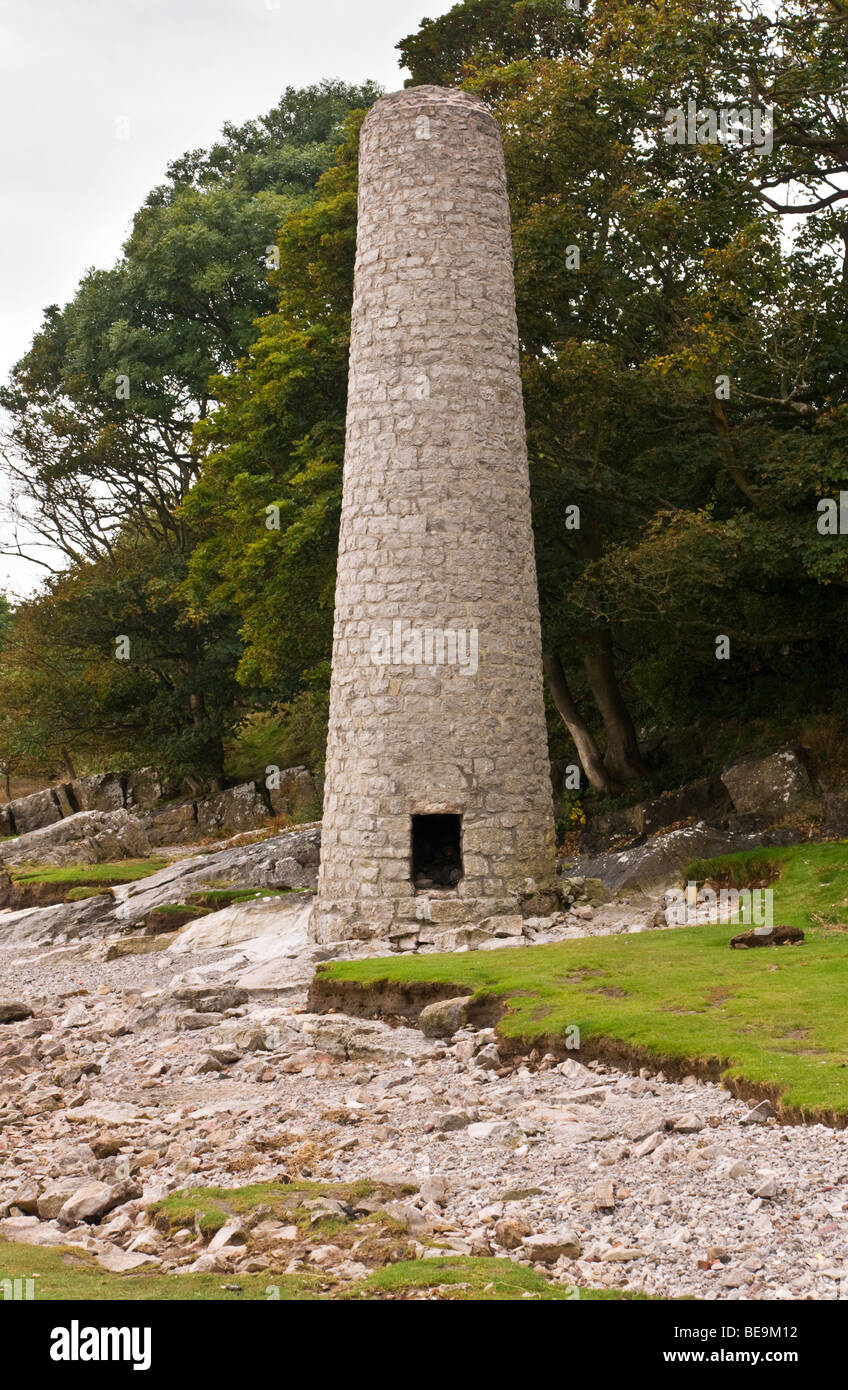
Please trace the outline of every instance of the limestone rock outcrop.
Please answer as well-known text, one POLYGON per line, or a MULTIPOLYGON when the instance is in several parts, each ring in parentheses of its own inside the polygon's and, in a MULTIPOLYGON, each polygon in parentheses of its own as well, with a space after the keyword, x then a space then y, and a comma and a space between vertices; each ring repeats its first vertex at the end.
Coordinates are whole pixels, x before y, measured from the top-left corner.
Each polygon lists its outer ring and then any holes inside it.
POLYGON ((88 864, 146 857, 150 852, 150 843, 138 819, 121 808, 110 812, 96 811, 79 812, 0 845, 0 864, 11 865, 33 862, 44 865, 88 864))
POLYGON ((735 811, 739 814, 758 813, 778 818, 806 798, 812 797, 814 790, 808 771, 796 748, 787 747, 765 756, 749 756, 737 761, 722 772, 721 778, 732 800, 735 811))

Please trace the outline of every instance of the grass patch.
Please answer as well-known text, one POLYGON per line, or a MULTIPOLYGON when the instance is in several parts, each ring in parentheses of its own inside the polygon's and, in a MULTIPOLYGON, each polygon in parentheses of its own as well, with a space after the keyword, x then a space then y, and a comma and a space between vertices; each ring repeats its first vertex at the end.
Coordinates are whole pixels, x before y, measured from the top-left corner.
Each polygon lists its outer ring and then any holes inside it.
POLYGON ((69 888, 76 886, 91 887, 100 885, 107 886, 137 881, 155 873, 166 867, 168 861, 152 858, 144 860, 130 860, 113 863, 40 867, 29 865, 10 866, 9 873, 15 882, 23 884, 49 883, 54 884, 68 884, 69 888))
POLYGON ((295 890, 288 889, 205 889, 190 893, 187 897, 186 903, 200 907, 206 907, 217 911, 232 905, 262 898, 279 897, 295 890))
MULTIPOLYGON (((310 1221, 313 1215, 301 1206, 309 1198, 330 1197, 346 1203, 378 1194, 381 1190, 368 1180, 350 1184, 329 1184, 316 1181, 300 1180, 295 1182, 266 1183, 252 1184, 236 1188, 211 1187, 180 1190, 148 1208, 157 1227, 165 1233, 182 1228, 192 1228, 210 1236, 234 1216, 245 1216, 262 1206, 270 1216, 297 1224, 310 1221)), ((393 1189, 386 1199, 391 1200, 399 1194, 393 1189)))
POLYGON ((648 1295, 621 1291, 570 1287, 551 1283, 538 1271, 526 1268, 507 1259, 451 1256, 428 1260, 400 1261, 376 1271, 345 1297, 368 1298, 377 1295, 403 1295, 422 1290, 438 1290, 439 1297, 456 1301, 503 1301, 522 1300, 528 1296, 545 1301, 578 1301, 574 1296, 579 1291, 579 1301, 620 1300, 647 1301, 648 1295))
MULTIPOLYGON (((709 859, 694 860, 685 868, 683 876, 684 882, 693 881, 700 883, 710 880, 722 887, 742 888, 769 885, 779 878, 797 851, 797 846, 780 848, 760 848, 709 859)), ((826 846, 810 846, 816 850, 827 848, 826 846)))
POLYGON ((179 1229, 189 1230, 208 1242, 227 1221, 240 1218, 250 1227, 253 1247, 262 1250, 266 1237, 264 1226, 278 1222, 295 1229, 295 1239, 288 1243, 288 1252, 302 1258, 317 1246, 330 1242, 373 1269, 414 1255, 405 1220, 387 1210, 400 1194, 398 1189, 365 1180, 351 1184, 331 1184, 294 1178, 280 1182, 255 1184, 237 1188, 190 1189, 175 1193, 149 1210, 156 1227, 167 1235, 179 1229))
POLYGON ((168 916, 172 915, 183 916, 189 915, 196 917, 208 915, 209 909, 202 908, 195 904, 179 903, 165 903, 157 906, 150 910, 149 916, 168 916))
POLYGON ((264 1301, 270 1298, 269 1285, 277 1290, 280 1301, 313 1300, 322 1297, 332 1281, 325 1275, 306 1273, 291 1275, 274 1272, 253 1275, 201 1274, 167 1274, 144 1270, 127 1274, 112 1274, 99 1267, 93 1257, 80 1250, 23 1246, 0 1241, 0 1278, 34 1279, 35 1301, 264 1301))
MULTIPOLYGON (((354 1284, 342 1285, 330 1275, 303 1271, 288 1275, 271 1269, 260 1274, 168 1274, 143 1270, 127 1274, 111 1274, 99 1267, 92 1256, 75 1249, 32 1247, 0 1241, 0 1278, 33 1280, 35 1301, 329 1301, 337 1298, 375 1300, 428 1291, 434 1300, 467 1301, 512 1301, 527 1296, 544 1301, 575 1301, 575 1290, 549 1283, 542 1274, 501 1259, 456 1256, 423 1261, 403 1261, 390 1264, 354 1284)), ((645 1294, 610 1290, 579 1289, 579 1301, 646 1300, 645 1294)))
POLYGON ((568 1029, 578 1026, 584 1054, 652 1059, 723 1079, 741 1094, 749 1087, 778 1101, 790 1117, 848 1123, 848 935, 815 923, 827 912, 848 914, 848 843, 794 846, 781 853, 783 871, 775 886, 775 921, 803 928, 807 938, 802 946, 738 952, 729 950, 729 939, 739 928, 715 925, 577 940, 549 946, 464 954, 379 958, 333 963, 320 968, 316 979, 372 987, 377 1001, 382 982, 412 986, 425 981, 455 985, 458 992, 505 1000, 507 1010, 497 1029, 518 1050, 564 1044, 568 1029))

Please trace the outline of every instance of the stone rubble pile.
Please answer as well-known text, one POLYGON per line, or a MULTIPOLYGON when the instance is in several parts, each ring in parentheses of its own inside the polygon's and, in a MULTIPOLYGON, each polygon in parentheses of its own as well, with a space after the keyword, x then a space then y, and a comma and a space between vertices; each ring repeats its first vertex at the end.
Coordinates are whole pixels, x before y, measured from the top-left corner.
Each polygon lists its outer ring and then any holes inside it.
MULTIPOLYGON (((574 1058, 502 1057, 495 1030, 468 1026, 465 999, 431 1005, 416 1028, 307 1011, 306 992, 316 963, 334 954, 374 954, 375 942, 330 950, 306 941, 307 898, 286 907, 249 905, 250 936, 236 930, 237 913, 209 935, 210 917, 185 928, 167 951, 107 961, 101 939, 28 950, 0 942, 0 1240, 81 1247, 109 1270, 252 1272, 309 1269, 353 1281, 381 1261, 450 1252, 493 1255, 531 1265, 565 1285, 639 1289, 664 1297, 828 1300, 848 1296, 848 1165, 843 1131, 779 1125, 767 1101, 753 1108, 714 1085, 618 1071, 574 1058), (329 1182, 375 1181, 370 1207, 322 1199, 284 1219, 261 1208, 205 1237, 195 1222, 175 1227, 151 1206, 179 1189, 301 1179, 329 1182)), ((567 934, 644 929, 657 905, 581 903, 576 895, 563 924, 522 924, 522 934, 459 944, 461 950, 567 934)))

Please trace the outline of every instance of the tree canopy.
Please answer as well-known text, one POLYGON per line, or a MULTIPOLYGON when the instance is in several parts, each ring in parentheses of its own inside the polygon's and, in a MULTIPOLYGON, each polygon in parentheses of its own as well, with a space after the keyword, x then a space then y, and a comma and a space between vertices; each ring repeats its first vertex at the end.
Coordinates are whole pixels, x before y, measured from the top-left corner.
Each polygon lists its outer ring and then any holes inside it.
POLYGON ((369 105, 380 92, 376 85, 329 82, 300 91, 289 89, 271 113, 239 127, 228 125, 212 149, 192 151, 174 162, 137 214, 122 256, 110 270, 89 270, 69 305, 47 309, 43 326, 0 394, 9 422, 3 445, 3 470, 11 487, 8 552, 32 557, 50 573, 45 589, 33 603, 19 608, 15 679, 8 668, 1 700, 43 710, 42 741, 46 762, 60 745, 108 756, 150 756, 184 771, 194 760, 198 774, 222 777, 223 739, 245 714, 246 696, 234 682, 240 651, 235 612, 206 625, 189 610, 181 590, 195 538, 182 505, 197 477, 203 451, 193 433, 277 299, 272 281, 279 227, 310 204, 321 176, 333 163, 349 111, 369 105), (114 642, 132 633, 131 656, 126 664, 114 661, 114 642), (55 676, 58 651, 65 677, 55 676))
MULTIPOLYGON (((848 110, 845 103, 848 9, 836 0, 789 0, 778 9, 762 0, 591 0, 465 0, 397 45, 414 83, 461 85, 486 100, 503 132, 512 213, 518 314, 553 755, 578 760, 595 789, 616 793, 664 776, 650 750, 688 726, 757 720, 779 707, 786 722, 843 706, 845 547, 831 516, 845 479, 848 355, 844 328, 848 290, 848 110)), ((356 221, 358 129, 377 89, 328 85, 286 95, 274 112, 175 162, 139 213, 122 260, 112 270, 89 273, 72 305, 51 311, 3 397, 12 419, 8 469, 31 527, 64 551, 69 567, 15 615, 12 632, 68 633, 67 687, 94 692, 74 705, 126 740, 156 730, 151 753, 221 774, 223 745, 241 717, 295 700, 312 728, 327 704, 356 221), (131 628, 140 665, 94 680, 91 655, 131 628)), ((35 659, 19 657, 22 681, 35 659)))

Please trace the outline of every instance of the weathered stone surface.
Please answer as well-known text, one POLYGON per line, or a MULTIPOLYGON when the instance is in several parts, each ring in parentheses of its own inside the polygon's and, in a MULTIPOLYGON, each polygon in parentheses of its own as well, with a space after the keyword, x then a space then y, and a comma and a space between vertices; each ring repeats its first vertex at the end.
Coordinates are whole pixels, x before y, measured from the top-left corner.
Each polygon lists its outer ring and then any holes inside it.
POLYGON ((91 1147, 95 1158, 103 1159, 117 1155, 120 1151, 123 1145, 121 1137, 107 1132, 94 1138, 91 1142, 91 1147))
POLYGON ((577 1259, 581 1253, 581 1247, 578 1235, 572 1229, 528 1236, 523 1242, 522 1248, 527 1257, 534 1261, 545 1264, 551 1264, 560 1258, 577 1259))
POLYGON ((472 1116, 466 1111, 455 1109, 438 1114, 434 1121, 434 1129, 439 1133, 451 1133, 468 1127, 472 1122, 472 1116))
POLYGON ((74 780, 69 786, 80 811, 90 811, 111 812, 125 808, 125 797, 123 777, 116 773, 88 775, 74 780))
POLYGON ((436 950, 451 952, 463 947, 473 950, 493 940, 493 933, 482 926, 468 926, 454 927, 435 933, 433 937, 433 944, 436 950))
POLYGON ((39 1183, 33 1180, 26 1181, 12 1194, 11 1205, 17 1208, 21 1212, 27 1215, 36 1215, 38 1198, 41 1189, 39 1183))
POLYGON ((767 1199, 771 1199, 775 1198, 779 1195, 780 1189, 776 1181, 771 1176, 753 1187, 752 1194, 753 1198, 767 1199))
POLYGON ((531 1234, 529 1223, 525 1219, 513 1217, 497 1222, 495 1226, 495 1239, 500 1246, 505 1249, 516 1249, 522 1244, 523 1240, 531 1234))
POLYGON ((687 1134, 697 1133, 704 1129, 704 1123, 699 1116, 692 1112, 688 1112, 674 1120, 673 1128, 676 1133, 687 1134))
POLYGON ((248 782, 197 802, 197 827, 199 835, 235 834, 257 828, 266 823, 271 813, 270 806, 261 784, 257 782, 248 782))
POLYGON ((4 911, 11 908, 19 890, 6 870, 0 867, 0 911, 4 911))
POLYGON ((489 1069, 496 1068, 500 1065, 502 1060, 495 1043, 490 1043, 479 1049, 474 1058, 474 1065, 484 1070, 489 1069))
POLYGON ((154 769, 146 768, 132 772, 95 774, 58 784, 0 807, 0 838, 15 834, 24 835, 85 811, 110 812, 127 808, 152 807, 163 795, 163 787, 154 769))
POLYGON ((775 830, 768 833, 756 833, 715 827, 702 822, 653 836, 643 844, 632 848, 581 858, 578 862, 580 874, 596 878, 613 891, 638 888, 648 891, 676 881, 681 871, 694 859, 715 857, 742 849, 768 844, 787 844, 796 842, 802 837, 799 830, 775 830))
POLYGON ((285 939, 262 937, 255 942, 250 953, 262 951, 264 957, 239 974, 236 982, 252 996, 277 993, 289 995, 308 985, 314 973, 315 958, 312 952, 307 952, 307 931, 310 909, 308 903, 300 911, 297 918, 285 932, 285 939))
POLYGON ((33 1016, 33 1010, 27 1005, 18 1001, 0 1000, 0 1024, 7 1024, 17 1022, 33 1016))
POLYGON ((154 768, 148 767, 134 770, 123 776, 125 805, 129 809, 144 809, 153 807, 163 796, 164 788, 161 778, 154 768))
POLYGON ((431 1045, 415 1030, 400 1028, 389 1032, 370 1021, 326 1016, 316 1021, 311 1030, 312 1042, 319 1051, 352 1059, 382 1058, 393 1056, 400 1058, 419 1056, 431 1051, 431 1045))
POLYGON ((281 949, 284 940, 305 944, 305 928, 311 908, 311 896, 292 895, 291 898, 268 898, 240 903, 200 919, 181 929, 169 950, 174 954, 184 954, 201 950, 222 948, 268 936, 276 938, 281 949))
POLYGON ((184 902, 189 894, 207 887, 287 889, 303 889, 315 887, 320 849, 321 825, 309 825, 286 831, 263 841, 224 849, 179 860, 146 879, 132 884, 117 886, 114 890, 116 921, 125 927, 143 923, 151 910, 162 904, 184 902))
POLYGON ((51 825, 61 820, 63 814, 59 800, 53 789, 47 789, 12 801, 4 808, 13 828, 8 832, 23 835, 51 825))
POLYGON ((229 985, 208 986, 197 985, 179 987, 171 991, 170 997, 176 1000, 184 1006, 201 1013, 223 1012, 247 1003, 248 996, 245 991, 229 985))
POLYGON ((28 863, 60 865, 64 864, 108 862, 128 858, 144 858, 149 854, 150 844, 139 821, 123 809, 107 813, 95 811, 81 812, 20 836, 15 840, 0 846, 0 862, 7 864, 28 863))
POLYGON ((426 1036, 436 1038, 449 1038, 466 1024, 468 1016, 468 1009, 473 996, 460 996, 455 998, 435 1002, 422 1009, 418 1021, 420 1029, 426 1036))
POLYGON ((594 1209, 602 1211, 614 1210, 616 1206, 615 1185, 611 1180, 604 1180, 595 1184, 593 1191, 592 1204, 594 1209))
POLYGON ((92 1223, 97 1221, 116 1206, 141 1195, 141 1188, 129 1181, 113 1185, 97 1180, 93 1180, 77 1185, 77 1189, 63 1204, 57 1215, 60 1225, 73 1226, 83 1222, 92 1223))
POLYGON ((137 817, 147 836, 151 846, 190 843, 198 839, 197 816, 195 802, 185 801, 138 810, 137 817))
POLYGON ((78 1120, 91 1121, 105 1125, 116 1126, 131 1124, 142 1118, 144 1113, 138 1106, 105 1100, 100 1100, 77 1107, 74 1112, 74 1118, 78 1120))
POLYGON ((764 757, 750 756, 736 762, 722 772, 721 777, 738 814, 760 813, 779 818, 800 801, 813 795, 813 788, 808 772, 796 749, 787 747, 764 757))
POLYGON ((626 814, 636 832, 650 834, 692 817, 703 819, 715 818, 730 809, 730 798, 727 789, 719 777, 704 778, 657 798, 640 803, 628 809, 626 814))
POLYGON ((517 938, 522 936, 524 931, 524 922, 521 916, 513 914, 487 918, 479 924, 481 930, 490 931, 497 937, 517 938))
POLYGON ((642 1159, 654 1153, 664 1141, 663 1134, 661 1130, 652 1133, 636 1146, 633 1152, 636 1159, 642 1159))
POLYGON ((235 1221, 227 1223, 217 1231, 210 1242, 208 1250, 212 1253, 222 1250, 243 1247, 248 1243, 249 1233, 241 1222, 235 1221))
POLYGON ((768 1124, 770 1120, 775 1119, 778 1112, 769 1100, 766 1099, 752 1106, 742 1118, 740 1123, 746 1126, 758 1124, 768 1124))
POLYGON ((540 888, 555 888, 552 800, 542 693, 540 632, 516 323, 510 224, 500 133, 482 100, 457 90, 421 85, 381 99, 368 114, 361 135, 358 240, 324 811, 323 858, 313 932, 322 943, 354 936, 353 918, 373 936, 388 937, 401 922, 418 922, 417 903, 410 872, 412 814, 461 814, 463 876, 455 889, 465 922, 484 916, 475 905, 485 898, 512 911, 540 888))
POLYGON ((36 945, 58 940, 76 940, 104 932, 107 927, 113 904, 109 895, 94 897, 74 904, 61 904, 40 908, 32 908, 0 915, 0 946, 36 945))
POLYGON ((274 815, 304 820, 308 817, 320 817, 321 811, 319 792, 312 774, 304 766, 283 770, 279 775, 279 785, 266 786, 268 798, 274 815))
POLYGON ((125 1251, 118 1246, 107 1245, 96 1251, 96 1257, 99 1265, 110 1272, 115 1273, 127 1273, 147 1265, 161 1263, 156 1258, 148 1254, 125 1251))
POLYGON ((68 1233, 60 1228, 55 1222, 42 1220, 37 1216, 24 1215, 16 1217, 9 1217, 0 1222, 0 1240, 36 1246, 56 1246, 69 1244, 68 1233))
POLYGON ((822 820, 819 834, 827 839, 848 837, 848 786, 823 785, 821 802, 822 808, 822 820))
POLYGON ((196 1031, 216 1026, 223 1021, 224 1015, 218 1012, 189 1009, 184 1011, 164 1010, 161 1016, 162 1025, 166 1032, 171 1027, 177 1032, 196 1031))
POLYGON ((56 1179, 46 1184, 37 1201, 37 1212, 40 1220, 52 1220, 58 1217, 60 1212, 67 1201, 80 1189, 82 1182, 80 1176, 56 1179))
POLYGON ((57 799, 62 816, 66 817, 75 814, 82 809, 77 802, 73 792, 72 784, 68 783, 54 785, 52 790, 57 799))

